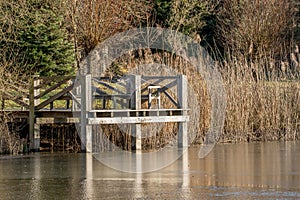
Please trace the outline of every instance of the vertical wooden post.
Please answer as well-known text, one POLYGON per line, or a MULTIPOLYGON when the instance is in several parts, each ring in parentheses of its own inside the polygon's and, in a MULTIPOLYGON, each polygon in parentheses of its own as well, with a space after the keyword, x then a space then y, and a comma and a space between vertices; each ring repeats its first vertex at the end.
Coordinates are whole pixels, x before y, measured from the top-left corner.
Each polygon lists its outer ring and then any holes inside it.
POLYGON ((30 83, 29 96, 29 134, 30 150, 34 150, 34 126, 35 116, 34 112, 35 108, 34 103, 34 96, 33 81, 31 85, 30 83))
MULTIPOLYGON (((187 98, 188 100, 188 94, 187 79, 185 75, 179 75, 178 77, 177 84, 177 88, 178 104, 178 108, 181 109, 187 109, 188 107, 188 103, 187 98)), ((187 147, 188 145, 188 135, 187 137, 188 129, 188 123, 186 122, 179 122, 178 125, 178 147, 187 147)), ((184 115, 187 115, 187 110, 182 111, 183 116, 184 115)))
POLYGON ((112 105, 113 103, 112 108, 115 109, 117 108, 116 100, 116 97, 112 96, 112 105))
POLYGON ((5 94, 1 93, 1 110, 4 110, 5 106, 5 100, 4 95, 5 94))
POLYGON ((82 143, 81 148, 84 152, 84 150, 89 153, 93 151, 92 146, 92 126, 87 124, 87 118, 91 116, 89 116, 89 112, 92 108, 92 89, 91 78, 91 74, 86 74, 88 75, 82 76, 81 83, 81 139, 82 143))
POLYGON ((39 104, 39 99, 35 99, 34 97, 38 95, 39 95, 40 92, 39 89, 34 89, 40 84, 40 80, 36 79, 39 76, 34 76, 32 82, 30 86, 29 93, 29 132, 30 146, 30 150, 33 151, 39 151, 40 147, 40 125, 36 124, 35 123, 35 106, 39 104))
MULTIPOLYGON (((78 86, 74 89, 73 88, 74 96, 77 97, 81 94, 81 88, 82 87, 78 86)), ((77 111, 81 108, 80 107, 77 103, 72 100, 72 111, 77 111)), ((80 104, 81 102, 81 98, 77 98, 77 99, 79 102, 80 104)), ((73 81, 77 81, 79 80, 75 80, 73 81)), ((80 79, 79 81, 81 81, 80 79)))
MULTIPOLYGON (((131 109, 136 110, 142 109, 141 108, 141 76, 139 75, 131 75, 130 78, 130 85, 131 103, 131 109)), ((131 127, 131 134, 133 137, 132 145, 135 145, 135 149, 137 150, 141 150, 142 148, 141 128, 141 124, 132 124, 131 127)))

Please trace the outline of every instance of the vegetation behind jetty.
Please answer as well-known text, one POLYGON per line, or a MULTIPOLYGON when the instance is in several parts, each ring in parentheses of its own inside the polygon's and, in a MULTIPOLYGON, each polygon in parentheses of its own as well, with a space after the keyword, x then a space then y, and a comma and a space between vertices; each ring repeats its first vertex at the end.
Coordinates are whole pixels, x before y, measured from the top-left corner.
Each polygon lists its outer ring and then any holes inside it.
MULTIPOLYGON (((200 1, 196 0, 186 1, 168 0, 95 0, 0 0, 0 102, 3 97, 4 92, 17 89, 21 91, 28 89, 29 79, 34 75, 48 76, 61 75, 74 75, 79 68, 79 64, 95 46, 114 34, 134 27, 155 26, 174 29, 192 37, 206 49, 214 60, 218 69, 222 75, 227 97, 226 119, 223 133, 220 138, 220 142, 235 142, 285 140, 297 140, 300 136, 300 33, 300 5, 298 1, 292 0, 284 0, 280 1, 270 0, 255 1, 247 0, 200 1)), ((201 76, 193 73, 189 63, 171 54, 160 52, 154 49, 145 49, 140 51, 130 52, 114 62, 107 70, 107 75, 111 76, 120 75, 139 64, 155 62, 167 64, 186 74, 190 80, 198 82, 192 85, 198 99, 201 114, 197 128, 199 134, 195 142, 200 144, 209 125, 210 102, 204 81, 201 76)), ((12 119, 7 114, 0 114, 0 152, 16 153, 26 149, 26 139, 22 137, 8 125, 12 119)), ((154 141, 144 141, 146 146, 156 147, 167 141, 169 137, 174 137, 173 131, 174 127, 170 126, 165 128, 163 134, 158 134, 154 141)), ((110 139, 121 142, 126 140, 122 134, 117 134, 110 139)), ((79 149, 75 138, 74 149, 79 149)))

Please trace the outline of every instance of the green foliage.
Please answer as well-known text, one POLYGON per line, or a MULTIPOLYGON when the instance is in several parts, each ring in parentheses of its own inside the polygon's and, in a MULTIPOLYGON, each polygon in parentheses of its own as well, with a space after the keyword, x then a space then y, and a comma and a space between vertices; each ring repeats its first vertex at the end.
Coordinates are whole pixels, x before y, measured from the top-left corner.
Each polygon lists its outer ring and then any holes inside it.
POLYGON ((216 24, 216 16, 215 9, 219 3, 206 0, 205 1, 191 0, 184 0, 180 1, 176 0, 154 0, 154 8, 156 16, 156 22, 161 25, 165 27, 173 29, 181 32, 187 35, 194 37, 199 34, 201 38, 201 44, 207 47, 213 43, 214 32, 216 24))
POLYGON ((153 5, 153 15, 154 13, 156 23, 162 26, 166 26, 167 27, 169 26, 168 21, 169 17, 170 19, 171 11, 171 6, 173 1, 167 0, 154 0, 153 5))
POLYGON ((61 4, 59 0, 54 1, 32 0, 20 0, 16 1, 10 1, 3 3, 1 12, 2 16, 0 22, 1 26, 7 29, 2 29, 0 48, 10 48, 11 52, 10 55, 1 55, 1 60, 13 57, 18 63, 22 63, 23 68, 18 70, 24 73, 29 74, 39 74, 43 76, 50 75, 63 75, 72 73, 75 70, 71 67, 74 63, 73 46, 67 39, 68 35, 63 23, 64 17, 60 9, 61 4))
POLYGON ((171 16, 168 21, 168 24, 173 28, 180 31, 185 34, 190 34, 201 29, 206 23, 203 19, 205 15, 209 15, 210 14, 209 5, 207 1, 200 2, 197 0, 184 0, 182 1, 175 1, 172 5, 171 12, 171 16))
POLYGON ((295 15, 293 20, 294 28, 294 37, 296 38, 294 38, 296 42, 300 42, 300 3, 296 3, 298 1, 296 0, 295 1, 295 4, 294 9, 295 15))

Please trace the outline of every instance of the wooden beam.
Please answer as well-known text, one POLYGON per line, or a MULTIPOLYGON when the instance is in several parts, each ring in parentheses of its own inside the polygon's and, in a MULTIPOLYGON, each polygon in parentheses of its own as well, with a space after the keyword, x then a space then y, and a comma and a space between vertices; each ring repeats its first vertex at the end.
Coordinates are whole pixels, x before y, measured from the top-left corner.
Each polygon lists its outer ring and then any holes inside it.
POLYGON ((65 88, 61 91, 48 99, 44 101, 35 107, 36 110, 39 110, 43 108, 52 102, 58 99, 73 89, 74 85, 75 84, 71 84, 71 85, 65 88))
POLYGON ((87 125, 87 120, 90 116, 89 117, 90 113, 89 112, 92 108, 92 78, 91 74, 87 74, 89 75, 82 76, 81 79, 81 121, 80 119, 81 127, 81 132, 80 130, 82 144, 83 144, 81 148, 87 152, 90 153, 94 152, 93 151, 92 146, 92 128, 88 123, 87 125))
POLYGON ((126 99, 130 99, 131 95, 127 94, 102 94, 98 95, 95 95, 94 98, 97 99, 106 99, 119 98, 126 99))
POLYGON ((36 99, 38 99, 46 95, 52 91, 56 89, 62 85, 62 84, 66 83, 69 79, 63 79, 63 80, 58 82, 54 85, 45 90, 45 91, 34 97, 36 99))
POLYGON ((171 111, 187 111, 191 110, 186 108, 185 109, 181 108, 183 109, 177 108, 179 109, 175 108, 170 109, 166 108, 161 108, 163 109, 138 109, 134 110, 130 109, 112 109, 108 110, 110 109, 104 110, 91 110, 88 112, 96 112, 94 113, 100 112, 98 113, 105 112, 131 112, 148 111, 158 111, 162 112, 171 111))
POLYGON ((1 109, 2 111, 5 107, 5 100, 3 94, 1 94, 1 109))
POLYGON ((36 81, 33 79, 30 86, 29 91, 29 136, 30 146, 30 150, 34 151, 38 150, 36 148, 36 145, 37 147, 35 139, 37 135, 36 132, 38 129, 38 128, 35 124, 35 105, 34 92, 34 88, 36 81))
POLYGON ((161 79, 165 80, 170 79, 175 79, 175 80, 179 77, 177 76, 142 76, 142 79, 146 80, 157 79, 161 79))
POLYGON ((48 117, 46 118, 36 118, 36 124, 66 124, 75 123, 79 123, 79 118, 67 117, 63 117, 59 118, 55 117, 56 118, 52 117, 48 117))
POLYGON ((129 116, 134 117, 138 116, 142 117, 147 116, 166 116, 164 117, 171 116, 179 116, 183 115, 184 111, 188 111, 189 110, 177 109, 144 109, 134 110, 123 109, 119 110, 94 110, 90 111, 90 113, 94 113, 93 116, 98 117, 98 118, 111 116, 120 117, 129 116))
POLYGON ((107 83, 100 81, 99 81, 95 79, 93 80, 96 80, 97 83, 106 87, 107 88, 120 94, 126 94, 124 92, 119 90, 116 88, 112 86, 107 83))
POLYGON ((94 86, 92 86, 94 91, 96 91, 94 92, 100 95, 98 96, 106 95, 110 95, 108 93, 103 90, 100 89, 94 86))
POLYGON ((58 83, 56 82, 63 80, 68 80, 75 79, 75 77, 73 76, 52 76, 50 77, 34 77, 34 80, 40 80, 41 83, 38 85, 36 85, 34 89, 40 89, 45 87, 51 83, 54 82, 58 83))
MULTIPOLYGON (((139 75, 131 75, 129 76, 130 82, 130 94, 133 94, 131 100, 131 109, 137 110, 141 109, 141 76, 139 75)), ((135 150, 141 150, 142 148, 141 128, 141 124, 138 123, 138 122, 131 124, 131 135, 133 136, 132 139, 132 145, 135 145, 135 150)))
MULTIPOLYGON (((175 80, 171 82, 164 86, 160 88, 160 92, 164 92, 169 89, 177 85, 177 80, 175 80)), ((141 91, 141 93, 145 92, 148 88, 147 86, 145 89, 144 87, 141 91)), ((156 85, 162 81, 158 81, 152 84, 150 85, 156 85)))
POLYGON ((178 84, 176 79, 175 81, 171 82, 164 86, 160 88, 160 91, 163 92, 166 90, 167 90, 177 85, 178 84))
POLYGON ((175 122, 188 122, 189 120, 189 116, 156 116, 136 117, 128 117, 124 116, 126 117, 110 117, 92 118, 88 118, 87 123, 87 124, 91 125, 108 124, 137 124, 152 123, 156 123, 175 122))
POLYGON ((73 102, 74 105, 74 101, 78 106, 79 108, 81 105, 80 100, 71 92, 73 91, 69 91, 70 97, 71 95, 71 99, 73 102))
POLYGON ((167 91, 163 91, 163 92, 172 103, 177 107, 178 107, 178 105, 176 101, 167 91))
MULTIPOLYGON (((165 80, 161 79, 160 79, 156 81, 155 82, 150 84, 151 85, 160 85, 158 84, 165 80)), ((148 87, 146 87, 142 89, 141 92, 142 93, 143 93, 148 90, 148 87)))
MULTIPOLYGON (((178 102, 177 104, 179 109, 187 109, 188 107, 188 86, 187 77, 184 75, 179 75, 178 78, 178 86, 177 90, 178 102)), ((180 148, 184 147, 188 147, 188 125, 187 121, 183 122, 179 122, 178 125, 178 147, 180 148)), ((183 111, 183 115, 187 115, 187 111, 183 111)))
POLYGON ((59 110, 53 109, 55 110, 43 110, 35 111, 35 113, 36 117, 40 118, 44 118, 44 117, 46 118, 48 117, 53 118, 51 117, 57 118, 55 117, 60 118, 71 117, 74 115, 72 114, 77 114, 76 117, 79 113, 79 111, 75 112, 73 112, 70 110, 59 110))

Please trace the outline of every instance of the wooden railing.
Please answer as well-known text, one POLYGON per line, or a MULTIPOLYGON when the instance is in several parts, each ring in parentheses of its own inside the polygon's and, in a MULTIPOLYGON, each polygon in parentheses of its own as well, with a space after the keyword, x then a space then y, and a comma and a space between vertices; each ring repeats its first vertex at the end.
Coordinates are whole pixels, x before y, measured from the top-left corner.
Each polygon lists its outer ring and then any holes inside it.
MULTIPOLYGON (((132 125, 132 135, 136 135, 136 148, 141 150, 141 143, 140 132, 142 123, 179 122, 179 136, 181 145, 185 146, 186 142, 184 138, 187 131, 187 121, 189 121, 186 96, 187 86, 186 77, 181 75, 164 77, 162 76, 149 76, 130 75, 120 80, 115 81, 105 77, 92 77, 90 74, 79 79, 71 76, 53 77, 33 77, 26 83, 24 87, 12 86, 1 95, 1 109, 14 111, 19 110, 25 111, 29 126, 30 149, 38 150, 40 143, 40 124, 59 123, 80 123, 82 137, 87 138, 85 134, 89 135, 91 125, 98 124, 104 124, 127 123, 132 125), (165 101, 169 102, 166 108, 160 107, 160 101, 161 93, 165 101), (158 106, 153 106, 152 101, 158 99, 158 106), (82 114, 73 116, 73 113, 80 113, 82 114), (175 91, 170 91, 172 87, 175 91), (150 91, 154 88, 154 92, 150 91)), ((87 145, 87 151, 92 151, 92 147, 87 145)), ((88 144, 91 144, 91 138, 86 140, 88 144)), ((24 111, 22 115, 24 118, 24 111)))
MULTIPOLYGON (((75 101, 78 111, 80 108, 80 98, 73 89, 80 85, 79 81, 75 82, 75 77, 71 76, 40 77, 37 76, 32 78, 27 82, 25 87, 20 87, 12 85, 10 89, 0 94, 0 110, 21 110, 25 111, 34 110, 34 111, 59 109, 64 110, 71 110, 73 101, 75 101)), ((118 81, 113 81, 107 77, 93 77, 93 85, 92 87, 94 99, 96 102, 97 109, 130 109, 130 102, 131 95, 126 82, 118 81)), ((166 81, 165 77, 153 76, 149 77, 142 77, 141 100, 144 103, 149 100, 148 87, 152 85, 159 85, 166 81)), ((170 92, 169 89, 177 85, 177 76, 171 76, 167 78, 170 81, 160 88, 157 91, 165 95, 176 108, 177 106, 177 101, 170 92)))
POLYGON ((2 93, 1 98, 1 110, 30 110, 32 109, 36 111, 44 109, 50 110, 55 109, 70 109, 71 105, 72 97, 71 92, 74 86, 74 77, 70 76, 63 76, 57 77, 34 77, 29 80, 26 87, 19 88, 16 86, 12 86, 6 91, 2 93), (57 101, 64 101, 58 104, 57 101))

